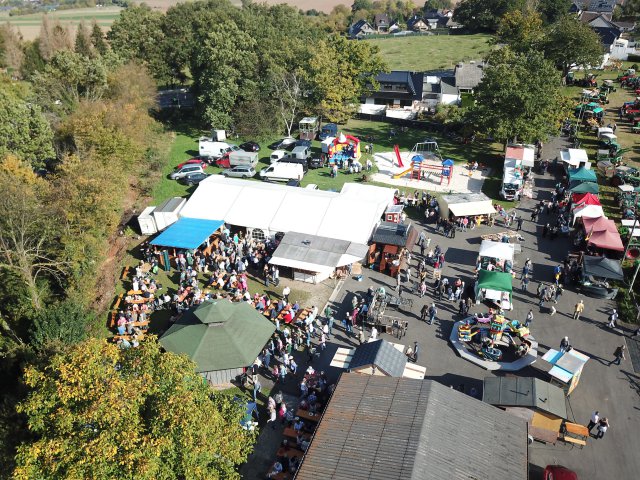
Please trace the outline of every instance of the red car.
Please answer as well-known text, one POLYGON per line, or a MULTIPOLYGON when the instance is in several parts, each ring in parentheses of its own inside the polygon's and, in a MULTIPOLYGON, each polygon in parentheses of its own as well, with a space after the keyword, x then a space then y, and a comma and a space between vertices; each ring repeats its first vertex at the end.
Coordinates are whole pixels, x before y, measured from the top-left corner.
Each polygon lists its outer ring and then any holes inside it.
POLYGON ((548 465, 545 469, 543 479, 546 480, 579 480, 577 474, 571 470, 559 465, 548 465))
POLYGON ((178 169, 182 168, 182 166, 190 164, 194 164, 202 166, 204 169, 207 165, 207 162, 200 158, 192 158, 188 160, 178 165, 177 165, 176 169, 178 169))

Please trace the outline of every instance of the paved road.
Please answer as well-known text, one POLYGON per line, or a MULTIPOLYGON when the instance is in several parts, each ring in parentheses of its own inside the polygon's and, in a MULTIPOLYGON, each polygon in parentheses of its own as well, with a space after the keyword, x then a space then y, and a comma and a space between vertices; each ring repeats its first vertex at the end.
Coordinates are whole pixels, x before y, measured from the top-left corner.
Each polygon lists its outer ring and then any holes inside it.
MULTIPOLYGON (((558 348, 561 338, 568 334, 573 347, 591 357, 585 368, 579 385, 567 403, 570 418, 576 422, 586 424, 592 411, 596 409, 609 418, 611 427, 603 440, 590 440, 584 449, 572 449, 560 443, 554 446, 535 443, 530 447, 531 479, 536 480, 546 464, 559 463, 575 470, 581 479, 633 479, 640 473, 640 458, 636 452, 640 434, 640 376, 636 375, 629 360, 624 360, 620 366, 608 366, 616 346, 635 340, 625 337, 630 330, 611 331, 603 325, 612 302, 585 298, 586 310, 580 321, 572 321, 571 314, 579 295, 567 288, 558 302, 556 315, 550 316, 546 308, 540 309, 532 293, 514 292, 514 309, 509 316, 523 320, 531 307, 534 311, 533 334, 539 342, 543 353, 548 348, 558 348)), ((439 312, 437 325, 428 325, 419 321, 419 311, 424 302, 432 302, 430 296, 423 299, 411 294, 415 306, 405 315, 410 324, 407 336, 402 341, 408 345, 417 339, 423 351, 418 363, 426 367, 429 378, 470 391, 473 386, 480 391, 482 379, 490 373, 458 357, 447 342, 453 323, 458 320, 457 306, 446 302, 436 302, 439 312)), ((534 294, 538 281, 551 281, 554 267, 564 259, 570 247, 569 238, 558 238, 553 241, 541 237, 540 231, 547 218, 543 214, 537 223, 529 222, 531 209, 540 199, 549 199, 556 180, 550 174, 536 177, 535 199, 523 201, 517 211, 525 220, 522 233, 525 239, 521 253, 516 260, 519 269, 527 258, 532 259, 534 276, 529 288, 534 294)), ((446 239, 424 225, 419 225, 432 237, 432 245, 439 244, 447 249, 443 275, 450 278, 459 277, 469 285, 473 283, 472 274, 482 233, 502 230, 499 226, 492 228, 486 227, 465 233, 459 232, 454 239, 446 239)), ((367 270, 363 281, 347 280, 334 304, 344 315, 354 292, 364 293, 369 286, 386 286, 388 291, 395 287, 395 279, 367 270)), ((565 146, 560 138, 545 146, 544 158, 556 158, 558 148, 565 146)), ((321 363, 333 376, 337 371, 327 366, 335 346, 324 354, 321 363)), ((334 341, 344 344, 345 337, 340 333, 334 341)), ((533 375, 534 371, 522 370, 519 375, 533 375)), ((482 310, 480 305, 471 311, 482 310)), ((473 438, 468 445, 473 449, 473 438)), ((516 279, 513 287, 520 286, 516 279)))

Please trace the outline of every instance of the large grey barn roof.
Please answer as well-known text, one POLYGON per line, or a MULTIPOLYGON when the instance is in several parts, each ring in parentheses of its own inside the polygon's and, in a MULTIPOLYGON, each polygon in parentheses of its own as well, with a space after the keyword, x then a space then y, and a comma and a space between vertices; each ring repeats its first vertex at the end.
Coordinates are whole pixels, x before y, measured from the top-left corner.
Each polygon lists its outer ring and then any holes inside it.
POLYGON ((355 373, 344 373, 321 420, 295 479, 300 480, 342 479, 347 480, 460 480, 464 479, 523 480, 527 478, 528 466, 526 421, 434 381, 363 375, 355 373))
POLYGON ((333 267, 339 265, 342 255, 350 255, 361 258, 365 257, 369 248, 365 245, 347 241, 312 235, 295 232, 289 232, 285 234, 272 257, 279 257, 311 264, 333 267))
POLYGON ((530 408, 534 410, 541 410, 563 419, 567 418, 565 395, 562 389, 549 383, 533 377, 486 377, 484 380, 483 401, 492 405, 506 407, 519 407, 530 408))

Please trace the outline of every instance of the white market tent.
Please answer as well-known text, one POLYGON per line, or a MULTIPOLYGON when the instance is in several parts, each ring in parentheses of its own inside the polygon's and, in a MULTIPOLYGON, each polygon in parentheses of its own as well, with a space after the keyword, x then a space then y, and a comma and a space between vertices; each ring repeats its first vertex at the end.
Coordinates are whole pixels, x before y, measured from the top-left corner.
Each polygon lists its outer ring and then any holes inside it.
POLYGON ((507 147, 505 155, 505 160, 511 159, 515 160, 517 164, 526 167, 533 167, 535 158, 535 147, 531 145, 512 145, 507 147))
POLYGON ((441 218, 449 218, 449 213, 456 217, 472 216, 479 215, 489 215, 497 213, 490 198, 482 193, 472 193, 468 194, 454 194, 442 196, 439 201, 441 218))
POLYGON ((374 228, 387 207, 393 202, 394 189, 347 183, 340 193, 290 187, 285 185, 228 178, 214 175, 201 182, 182 210, 181 216, 200 219, 223 219, 226 223, 246 228, 250 234, 259 232, 265 236, 292 231, 364 244, 368 242, 374 228))
POLYGON ((582 149, 564 149, 560 151, 560 160, 568 165, 572 168, 579 168, 581 165, 588 169, 590 168, 590 164, 586 150, 582 149))
POLYGON ((505 260, 513 262, 514 254, 514 245, 509 243, 497 242, 489 240, 483 240, 480 247, 479 256, 482 257, 497 258, 495 259, 505 260))
POLYGON ((601 205, 584 205, 584 206, 577 208, 573 210, 573 219, 572 223, 575 223, 576 219, 581 217, 588 218, 596 218, 600 217, 605 216, 601 205))

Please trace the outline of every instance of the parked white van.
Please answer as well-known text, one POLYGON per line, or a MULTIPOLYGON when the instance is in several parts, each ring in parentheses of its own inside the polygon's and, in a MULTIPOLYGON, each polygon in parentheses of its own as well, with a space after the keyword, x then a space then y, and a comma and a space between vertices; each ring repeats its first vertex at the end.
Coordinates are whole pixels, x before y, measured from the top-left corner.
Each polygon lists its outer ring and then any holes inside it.
POLYGON ((271 153, 270 158, 270 163, 274 163, 278 161, 286 156, 288 152, 284 150, 276 150, 271 153))
POLYGON ((260 171, 259 176, 266 181, 278 181, 301 180, 304 175, 303 165, 296 163, 281 163, 277 162, 266 168, 260 171))
POLYGON ((225 142, 216 141, 211 138, 207 137, 201 137, 199 140, 199 155, 205 157, 210 157, 216 159, 221 158, 227 151, 231 150, 235 150, 232 145, 225 142))

